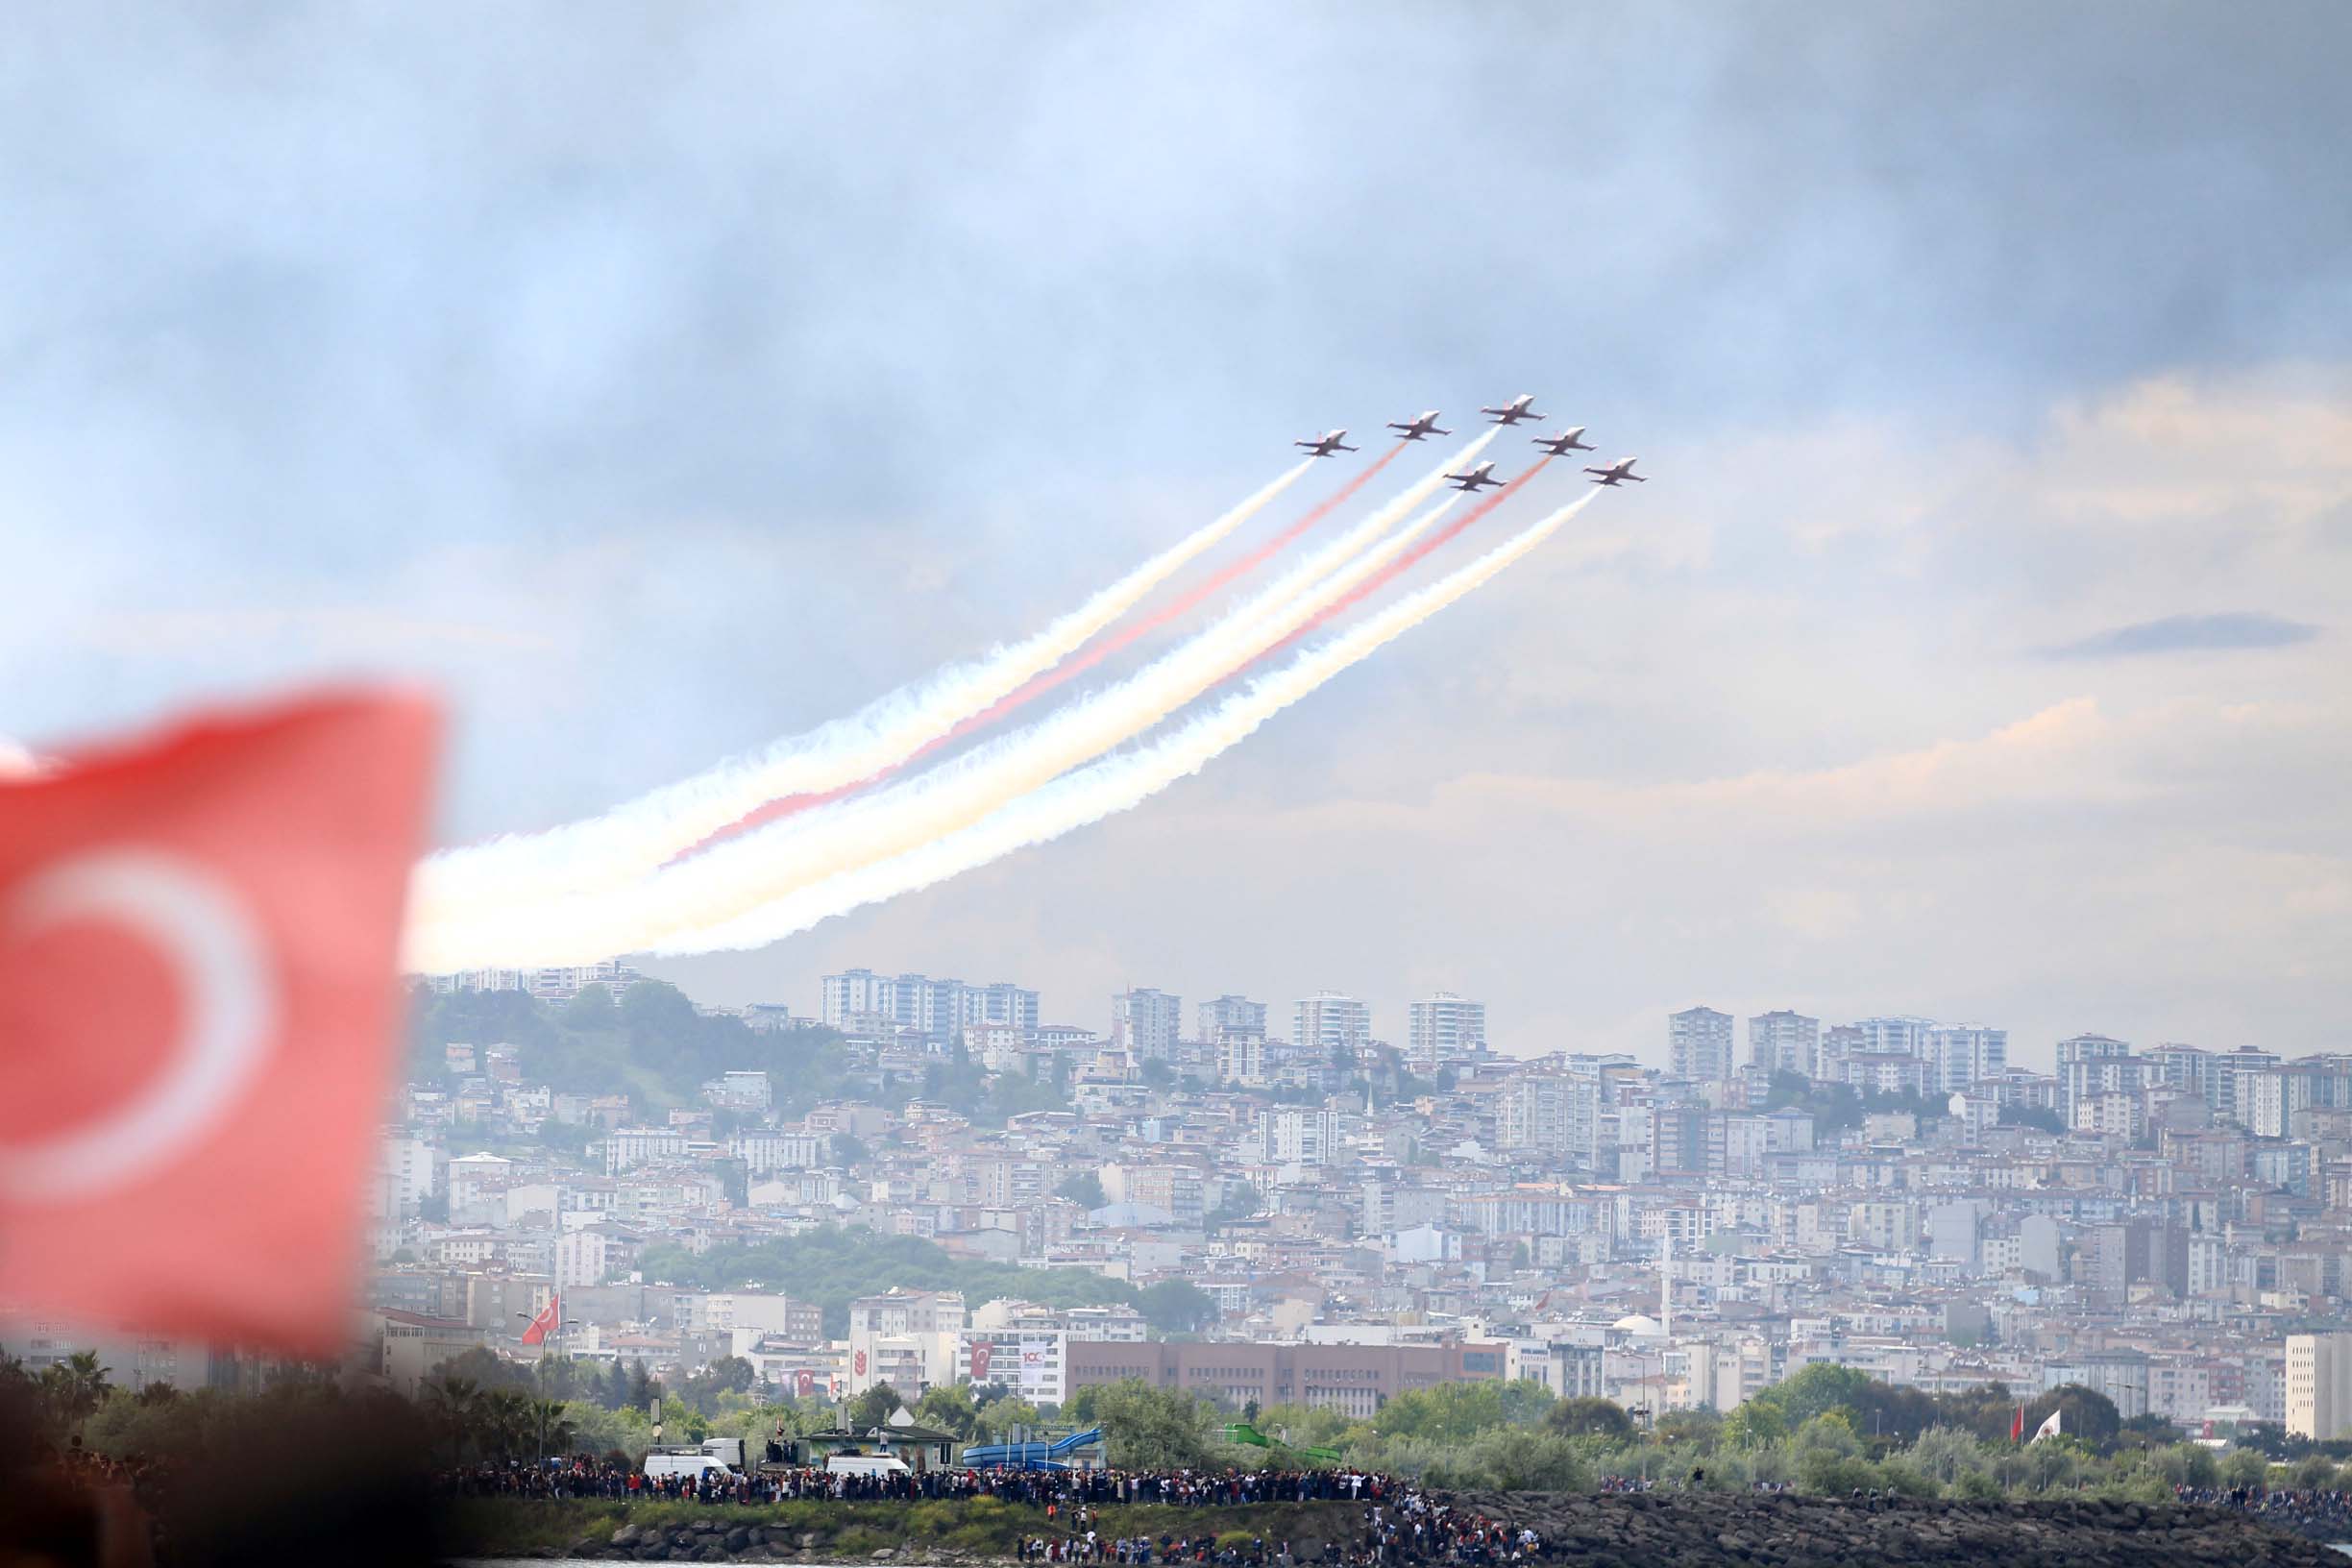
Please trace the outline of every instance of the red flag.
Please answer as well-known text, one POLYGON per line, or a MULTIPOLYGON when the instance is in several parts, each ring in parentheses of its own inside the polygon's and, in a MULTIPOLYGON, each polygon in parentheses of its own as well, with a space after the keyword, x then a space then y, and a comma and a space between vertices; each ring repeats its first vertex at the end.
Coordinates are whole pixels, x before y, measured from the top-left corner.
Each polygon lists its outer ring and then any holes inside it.
POLYGON ((815 1384, 814 1372, 808 1369, 802 1369, 797 1372, 796 1380, 796 1393, 797 1398, 804 1399, 812 1397, 815 1384))
POLYGON ((349 695, 204 721, 29 778, 0 780, 0 1300, 75 1319, 309 1355, 341 1348, 361 1255, 363 1192, 392 1066, 400 920, 421 825, 437 720, 429 704, 408 697, 349 695))
POLYGON ((551 1294, 549 1303, 527 1325, 522 1336, 522 1343, 528 1345, 542 1344, 550 1334, 556 1332, 560 1323, 560 1296, 551 1294))
POLYGON ((992 1358, 992 1343, 986 1340, 975 1340, 970 1348, 969 1366, 971 1382, 982 1384, 988 1381, 992 1358))
POLYGON ((2023 1433, 2024 1418, 2024 1407, 2020 1405, 2013 1422, 2012 1437, 2013 1441, 2021 1441, 2023 1433))

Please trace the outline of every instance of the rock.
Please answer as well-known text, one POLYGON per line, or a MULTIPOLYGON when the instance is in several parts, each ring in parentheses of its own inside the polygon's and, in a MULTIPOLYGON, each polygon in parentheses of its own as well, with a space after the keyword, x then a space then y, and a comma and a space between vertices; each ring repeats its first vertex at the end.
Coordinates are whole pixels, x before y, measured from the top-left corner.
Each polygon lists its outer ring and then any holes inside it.
POLYGON ((726 1531, 723 1539, 723 1547, 731 1554, 740 1552, 753 1543, 753 1531, 749 1527, 738 1526, 726 1531))
POLYGON ((642 1532, 639 1526, 632 1525, 624 1525, 613 1531, 608 1544, 619 1547, 631 1547, 639 1542, 642 1532))

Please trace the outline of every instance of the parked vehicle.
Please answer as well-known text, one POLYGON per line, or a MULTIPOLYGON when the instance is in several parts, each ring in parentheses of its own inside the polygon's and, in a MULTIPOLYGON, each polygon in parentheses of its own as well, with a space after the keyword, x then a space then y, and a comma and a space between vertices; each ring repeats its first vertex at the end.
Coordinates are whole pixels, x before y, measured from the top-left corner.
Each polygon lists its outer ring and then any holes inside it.
MULTIPOLYGON (((658 1480, 674 1477, 698 1482, 706 1475, 722 1481, 732 1481, 742 1472, 706 1447, 665 1447, 649 1451, 642 1471, 649 1479, 658 1480)), ((730 1439, 734 1444, 740 1456, 740 1439, 730 1439)))

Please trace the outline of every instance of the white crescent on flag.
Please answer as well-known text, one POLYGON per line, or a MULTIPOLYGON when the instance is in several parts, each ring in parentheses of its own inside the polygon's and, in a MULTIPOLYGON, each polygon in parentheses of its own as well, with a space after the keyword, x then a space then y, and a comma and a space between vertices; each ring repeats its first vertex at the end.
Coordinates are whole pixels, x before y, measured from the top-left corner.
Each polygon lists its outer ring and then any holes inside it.
POLYGON ((276 1027, 276 984, 263 937, 236 892, 198 864, 164 852, 127 847, 89 852, 51 867, 22 884, 0 910, 0 942, 19 942, 69 922, 99 922, 126 928, 169 964, 185 1019, 161 1067, 142 1089, 111 1113, 33 1143, 0 1144, 0 1190, 20 1201, 57 1201, 117 1187, 172 1161, 234 1105, 266 1057, 276 1027))

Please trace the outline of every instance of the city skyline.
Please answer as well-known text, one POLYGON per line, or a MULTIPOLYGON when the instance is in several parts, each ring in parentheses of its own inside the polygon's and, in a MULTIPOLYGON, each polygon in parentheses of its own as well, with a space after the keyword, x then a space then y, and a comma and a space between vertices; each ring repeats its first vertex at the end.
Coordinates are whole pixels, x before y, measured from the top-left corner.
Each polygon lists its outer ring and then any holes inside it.
MULTIPOLYGON (((1761 1006, 1732 1009, 1701 997, 1632 1023, 1624 1045, 1595 1041, 1528 1041, 1508 1025, 1484 1037, 1491 1052, 1522 1061, 1561 1051, 1629 1055, 1650 1066, 1667 1066, 1671 1052, 1667 1023, 1675 1013, 1704 1007, 1730 1016, 1729 1063, 1735 1066, 1750 1060, 1752 1022, 1774 1014, 1791 1014, 1826 1029, 1880 1018, 1903 1018, 1950 1030, 1990 1030, 2006 1035, 2006 1062, 2045 1073, 2057 1066, 2059 1046, 2069 1039, 2109 1032, 2088 1024, 2046 1039, 2025 1036, 2004 1023, 1963 1010, 1943 1017, 1905 1013, 1881 1005, 1841 1015, 1778 995, 1761 1006)), ((1338 988, 1250 991, 1224 985, 1190 991, 1172 986, 1137 984, 1132 990, 1179 998, 1188 1009, 1226 997, 1248 1000, 1266 1010, 1267 1018, 1295 1018, 1295 1010, 1326 991, 1366 1004, 1372 1039, 1409 1054, 1410 1011, 1416 1003, 1446 995, 1487 1009, 1490 1005, 1477 990, 1444 985, 1384 1002, 1368 991, 1338 988)), ((738 1007, 761 1003, 795 1008, 808 1017, 824 1017, 825 975, 792 993, 698 986, 692 978, 707 965, 654 962, 646 966, 647 974, 679 981, 703 1001, 738 1007), (820 999, 816 1007, 801 1006, 810 995, 820 999)), ((1039 1018, 1045 1023, 1088 1028, 1110 1040, 1117 1018, 1116 1000, 1125 989, 1105 993, 1098 1003, 1060 1006, 1056 993, 1037 986, 1039 1018)), ((2281 1047, 2256 1041, 2202 1041, 2170 1036, 2125 1039, 2139 1051, 2178 1044, 2219 1053, 2251 1046, 2290 1058, 2337 1048, 2333 1041, 2281 1047)), ((863 963, 845 972, 869 971, 883 978, 929 971, 863 963)), ((1196 1021, 1182 1038, 1207 1043, 1210 1035, 1196 1021)), ((988 982, 988 986, 1023 984, 1016 980, 988 982)))

